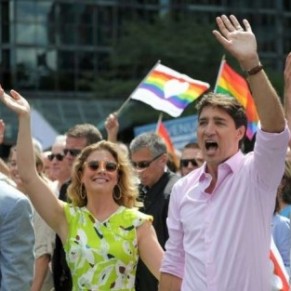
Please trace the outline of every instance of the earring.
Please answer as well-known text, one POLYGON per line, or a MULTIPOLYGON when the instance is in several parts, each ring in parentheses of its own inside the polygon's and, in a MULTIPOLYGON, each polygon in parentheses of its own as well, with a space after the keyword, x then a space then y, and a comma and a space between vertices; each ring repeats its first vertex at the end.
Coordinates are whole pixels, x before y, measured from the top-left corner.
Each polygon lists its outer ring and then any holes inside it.
POLYGON ((120 200, 122 198, 121 187, 120 188, 119 184, 116 184, 114 189, 113 198, 116 200, 120 200))
POLYGON ((81 199, 85 200, 86 199, 86 195, 85 190, 83 184, 81 184, 79 194, 81 198, 81 199))

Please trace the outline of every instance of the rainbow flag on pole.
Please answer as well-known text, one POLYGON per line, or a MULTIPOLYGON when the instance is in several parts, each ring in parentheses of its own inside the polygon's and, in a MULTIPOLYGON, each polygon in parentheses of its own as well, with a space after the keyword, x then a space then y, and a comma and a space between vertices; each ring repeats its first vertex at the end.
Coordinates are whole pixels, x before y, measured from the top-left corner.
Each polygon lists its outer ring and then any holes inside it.
POLYGON ((249 139, 251 140, 257 130, 257 126, 259 120, 254 101, 253 99, 246 80, 242 77, 236 72, 226 63, 224 58, 221 63, 219 74, 217 79, 217 83, 215 87, 214 92, 228 95, 237 99, 245 108, 248 121, 248 126, 246 134, 249 139))
POLYGON ((133 99, 141 101, 149 105, 158 110, 165 112, 174 117, 178 117, 189 104, 201 96, 205 91, 209 89, 210 85, 207 83, 193 79, 188 76, 173 70, 159 63, 158 63, 149 73, 130 96, 133 99))
POLYGON ((156 133, 162 138, 166 145, 168 154, 170 154, 172 157, 174 163, 177 168, 179 167, 179 163, 178 158, 176 154, 175 148, 173 144, 169 133, 166 127, 163 123, 161 119, 162 118, 160 118, 157 124, 157 126, 156 133))

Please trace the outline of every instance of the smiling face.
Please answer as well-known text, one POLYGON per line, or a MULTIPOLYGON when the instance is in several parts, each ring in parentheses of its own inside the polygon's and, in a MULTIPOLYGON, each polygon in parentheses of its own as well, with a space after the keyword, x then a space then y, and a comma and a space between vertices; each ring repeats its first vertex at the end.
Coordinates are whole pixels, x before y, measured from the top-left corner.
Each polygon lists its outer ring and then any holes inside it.
POLYGON ((112 167, 107 169, 106 168, 106 162, 117 164, 117 162, 114 158, 111 153, 106 150, 95 150, 88 156, 84 164, 83 168, 83 172, 81 180, 85 187, 89 200, 91 195, 95 194, 97 190, 100 193, 108 192, 109 196, 112 197, 113 190, 115 186, 118 182, 118 169, 112 171, 112 167), (96 167, 97 163, 92 163, 93 162, 99 162, 99 166, 100 167, 96 167), (94 167, 90 167, 91 162, 94 167))
POLYGON ((239 142, 244 136, 245 131, 245 127, 243 126, 236 128, 235 123, 231 116, 224 110, 217 107, 209 106, 205 106, 200 113, 198 125, 197 134, 199 145, 202 151, 203 155, 208 167, 216 167, 223 162, 232 156, 238 151, 239 147, 239 142))

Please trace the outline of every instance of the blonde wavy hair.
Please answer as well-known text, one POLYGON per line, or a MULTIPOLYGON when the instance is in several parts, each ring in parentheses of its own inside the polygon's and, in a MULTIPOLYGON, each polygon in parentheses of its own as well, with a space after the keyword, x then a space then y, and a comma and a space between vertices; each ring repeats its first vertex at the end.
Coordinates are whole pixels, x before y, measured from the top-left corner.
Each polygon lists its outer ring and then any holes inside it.
POLYGON ((84 168, 84 164, 91 153, 95 151, 99 151, 104 150, 109 152, 114 158, 119 166, 117 171, 119 176, 118 183, 114 188, 114 190, 112 194, 114 199, 117 204, 122 205, 129 208, 137 206, 138 187, 136 182, 137 180, 132 166, 128 158, 122 149, 120 149, 119 145, 108 141, 101 141, 99 142, 85 147, 82 151, 77 157, 73 165, 72 174, 72 181, 68 189, 68 196, 71 201, 75 206, 82 207, 87 204, 87 195, 86 190, 84 186, 81 181, 83 173, 84 168), (121 196, 120 199, 116 199, 116 196, 121 196), (113 195, 117 190, 118 194, 113 195))

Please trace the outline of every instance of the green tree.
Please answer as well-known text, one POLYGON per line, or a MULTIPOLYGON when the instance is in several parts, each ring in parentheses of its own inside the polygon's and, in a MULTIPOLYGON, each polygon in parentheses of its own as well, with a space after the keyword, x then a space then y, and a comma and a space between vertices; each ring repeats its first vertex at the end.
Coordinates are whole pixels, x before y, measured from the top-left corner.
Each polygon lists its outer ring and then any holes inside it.
MULTIPOLYGON (((152 24, 141 20, 129 21, 123 24, 120 37, 114 48, 110 62, 111 70, 105 75, 99 76, 94 83, 95 90, 98 95, 108 98, 119 98, 126 100, 137 86, 149 72, 158 60, 163 64, 182 73, 186 74, 195 79, 201 80, 210 83, 213 89, 216 79, 222 54, 224 53, 212 34, 213 27, 200 24, 188 18, 175 22, 168 17, 156 19, 152 24)), ((131 105, 126 111, 126 119, 130 119, 134 125, 157 121, 158 112, 153 109, 147 110, 142 110, 142 114, 136 114, 137 110, 149 108, 147 106, 139 105, 140 102, 130 101, 131 105)), ((191 104, 183 114, 183 116, 195 113, 195 107, 191 104)), ((165 114, 164 119, 171 118, 165 114)))

